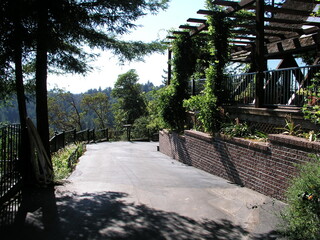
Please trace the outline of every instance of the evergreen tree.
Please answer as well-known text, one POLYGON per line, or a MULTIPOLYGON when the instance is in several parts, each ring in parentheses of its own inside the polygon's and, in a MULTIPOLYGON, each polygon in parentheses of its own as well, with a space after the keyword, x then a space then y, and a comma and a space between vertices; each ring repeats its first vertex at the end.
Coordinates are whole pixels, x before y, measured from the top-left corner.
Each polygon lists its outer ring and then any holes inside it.
POLYGON ((144 96, 141 89, 141 85, 137 83, 139 79, 135 70, 129 70, 128 72, 123 74, 119 76, 112 91, 112 97, 116 98, 116 102, 113 106, 114 116, 115 114, 115 120, 118 126, 122 126, 124 124, 132 124, 138 118, 146 114, 146 105, 144 96))
MULTIPOLYGON (((116 36, 126 33, 135 28, 134 21, 148 12, 155 13, 159 10, 166 8, 167 0, 53 0, 3 0, 0 5, 2 16, 8 16, 7 18, 3 17, 0 28, 5 30, 2 37, 0 54, 1 62, 6 63, 1 66, 1 73, 10 72, 10 62, 13 62, 14 51, 3 51, 3 49, 14 49, 10 44, 11 32, 16 32, 20 34, 18 40, 22 50, 22 55, 28 53, 28 62, 34 62, 36 71, 36 92, 37 114, 37 126, 40 136, 49 155, 49 134, 47 92, 47 72, 51 69, 84 74, 90 70, 87 60, 93 59, 93 55, 83 50, 84 45, 93 48, 98 47, 104 50, 110 50, 119 57, 120 61, 141 59, 142 56, 156 51, 162 50, 162 46, 156 42, 146 44, 141 42, 121 41, 116 36), (15 19, 9 16, 15 16, 12 12, 13 3, 21 10, 15 19)), ((23 58, 14 59, 19 72, 18 61, 23 65, 23 58)), ((21 75, 15 80, 22 81, 21 75)))

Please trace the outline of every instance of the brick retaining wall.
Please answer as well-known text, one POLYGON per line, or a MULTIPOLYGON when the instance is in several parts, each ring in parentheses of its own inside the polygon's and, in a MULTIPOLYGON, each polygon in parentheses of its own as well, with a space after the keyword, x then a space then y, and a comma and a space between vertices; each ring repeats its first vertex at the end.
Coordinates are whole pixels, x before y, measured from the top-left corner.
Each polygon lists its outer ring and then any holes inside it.
POLYGON ((201 132, 190 130, 185 131, 184 137, 174 133, 170 134, 165 130, 160 132, 159 137, 159 147, 161 152, 179 161, 203 170, 226 179, 232 182, 252 189, 261 193, 280 200, 284 200, 284 193, 288 186, 290 180, 297 172, 295 164, 312 160, 309 156, 310 153, 320 153, 320 143, 310 142, 304 139, 283 135, 269 135, 269 139, 268 143, 263 143, 237 138, 229 138, 225 136, 220 136, 213 137, 207 134, 201 132))

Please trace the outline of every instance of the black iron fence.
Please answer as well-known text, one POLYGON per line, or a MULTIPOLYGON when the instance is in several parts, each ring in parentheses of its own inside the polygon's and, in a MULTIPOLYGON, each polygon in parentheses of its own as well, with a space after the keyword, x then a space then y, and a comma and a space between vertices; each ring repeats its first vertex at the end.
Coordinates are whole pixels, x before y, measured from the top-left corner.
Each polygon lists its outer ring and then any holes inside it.
MULTIPOLYGON (((265 105, 277 105, 298 106, 302 106, 307 98, 311 101, 318 101, 318 99, 314 99, 314 95, 318 95, 319 85, 312 89, 309 88, 314 82, 312 81, 320 70, 320 65, 312 65, 314 66, 297 67, 266 71, 264 73, 264 101, 265 105)), ((225 103, 239 104, 254 104, 255 100, 255 85, 257 73, 247 73, 227 76, 223 86, 231 98, 225 103)), ((204 84, 203 85, 204 79, 190 81, 190 93, 194 95, 196 94, 200 94, 204 84)))
POLYGON ((74 130, 60 132, 56 132, 54 136, 50 139, 50 148, 51 152, 55 152, 62 148, 71 143, 80 142, 88 142, 103 141, 103 140, 107 141, 109 140, 108 129, 103 129, 97 130, 93 129, 89 129, 78 131, 75 130, 77 129, 72 129, 74 130))
POLYGON ((146 141, 150 140, 157 141, 158 139, 158 133, 152 133, 147 130, 139 131, 130 125, 124 125, 123 128, 117 129, 110 128, 101 129, 95 130, 97 129, 89 129, 78 131, 74 129, 69 131, 57 132, 55 134, 50 140, 50 148, 52 153, 57 151, 63 148, 67 145, 71 143, 80 142, 84 142, 91 143, 89 142, 110 141, 117 141, 122 140, 129 141, 146 140, 146 141))
POLYGON ((16 214, 18 210, 21 203, 22 177, 18 170, 19 158, 19 150, 21 138, 21 132, 20 125, 14 124, 6 126, 0 128, 0 226, 8 225, 13 223, 16 214))

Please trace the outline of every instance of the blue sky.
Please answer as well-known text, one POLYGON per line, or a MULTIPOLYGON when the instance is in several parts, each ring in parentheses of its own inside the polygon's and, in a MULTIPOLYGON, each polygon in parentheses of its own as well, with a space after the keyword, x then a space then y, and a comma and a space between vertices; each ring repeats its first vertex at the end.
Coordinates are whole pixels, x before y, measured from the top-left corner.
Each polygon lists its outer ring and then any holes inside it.
MULTIPOLYGON (((63 76, 51 75, 48 76, 48 90, 57 87, 62 88, 73 93, 81 93, 93 88, 100 88, 112 87, 117 79, 118 75, 126 72, 131 69, 136 69, 140 79, 140 83, 152 82, 156 85, 160 85, 162 82, 163 69, 167 69, 167 54, 155 54, 145 57, 145 62, 130 63, 126 63, 122 66, 119 65, 117 58, 108 52, 103 52, 97 60, 91 65, 95 68, 93 71, 85 76, 68 74, 63 76)), ((186 24, 187 18, 201 18, 205 17, 196 13, 199 9, 205 9, 205 0, 170 0, 169 7, 166 11, 163 11, 156 15, 147 15, 135 23, 141 26, 130 34, 123 36, 123 39, 128 40, 139 40, 147 42, 159 39, 164 39, 167 35, 167 31, 171 29, 178 29, 179 25, 186 24)))

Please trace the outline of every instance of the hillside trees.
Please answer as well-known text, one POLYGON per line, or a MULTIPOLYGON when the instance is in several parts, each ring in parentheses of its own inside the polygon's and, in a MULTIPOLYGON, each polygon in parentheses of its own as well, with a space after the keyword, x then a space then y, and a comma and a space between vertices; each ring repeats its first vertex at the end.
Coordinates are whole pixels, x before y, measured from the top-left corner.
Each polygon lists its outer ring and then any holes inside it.
POLYGON ((80 108, 80 104, 79 99, 73 94, 69 92, 65 92, 64 90, 60 89, 55 89, 48 95, 48 113, 50 128, 56 131, 64 131, 72 129, 83 130, 83 125, 82 120, 83 114, 80 108))
POLYGON ((91 113, 91 118, 93 118, 93 121, 95 125, 98 129, 105 129, 107 126, 108 121, 109 105, 108 97, 106 93, 100 92, 96 92, 98 93, 88 94, 84 95, 84 96, 81 101, 81 106, 85 114, 91 113))

